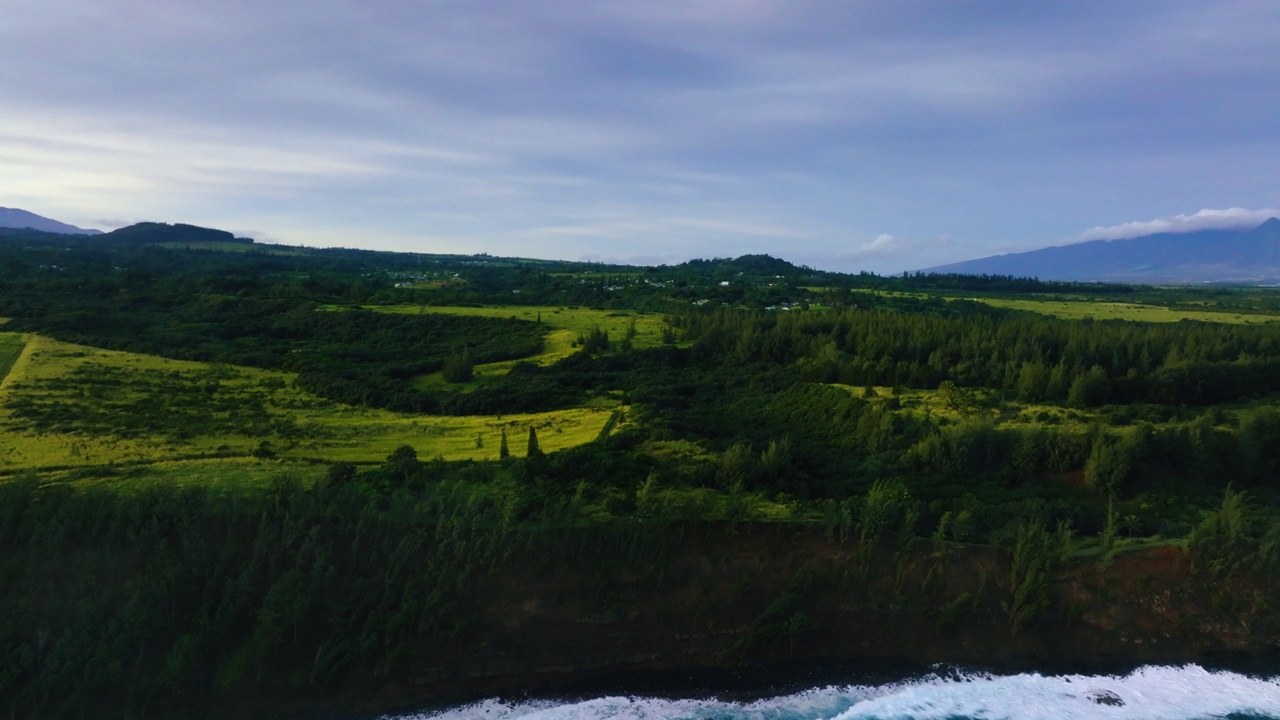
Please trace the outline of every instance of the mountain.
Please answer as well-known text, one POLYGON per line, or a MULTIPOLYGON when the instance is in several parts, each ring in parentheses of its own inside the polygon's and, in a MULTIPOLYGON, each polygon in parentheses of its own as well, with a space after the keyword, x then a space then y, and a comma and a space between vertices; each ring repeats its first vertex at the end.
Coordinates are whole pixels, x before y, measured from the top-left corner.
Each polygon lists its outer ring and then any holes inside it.
POLYGON ((86 229, 60 222, 21 209, 0 207, 0 227, 7 228, 29 228, 45 232, 65 234, 95 235, 101 234, 101 230, 91 229, 86 229))
POLYGON ((941 273, 1007 275, 1066 281, 1104 281, 1150 283, 1193 283, 1216 282, 1269 283, 1280 280, 1280 219, 1272 218, 1255 228, 1206 230, 1183 233, 1162 233, 1121 240, 1099 240, 990 257, 928 268, 924 272, 941 273))

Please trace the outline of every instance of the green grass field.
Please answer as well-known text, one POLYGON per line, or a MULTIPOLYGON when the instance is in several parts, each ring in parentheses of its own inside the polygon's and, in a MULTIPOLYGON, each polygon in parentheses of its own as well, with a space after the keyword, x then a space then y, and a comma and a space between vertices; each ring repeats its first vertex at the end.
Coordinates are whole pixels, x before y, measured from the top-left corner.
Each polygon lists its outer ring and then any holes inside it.
POLYGON ((337 404, 293 388, 291 374, 239 367, 180 361, 72 345, 32 335, 0 392, 0 474, 35 469, 144 465, 173 461, 207 461, 213 458, 246 458, 255 452, 285 461, 347 461, 370 463, 384 460, 397 447, 410 444, 423 459, 497 459, 502 430, 506 430, 513 455, 523 455, 528 428, 536 427, 542 450, 550 452, 595 440, 613 411, 607 407, 589 407, 535 414, 457 417, 410 415, 337 404))
POLYGON ((150 487, 161 486, 173 488, 200 487, 214 494, 241 494, 247 490, 260 490, 268 488, 282 477, 293 477, 306 487, 312 486, 328 472, 327 465, 285 460, 263 460, 249 457, 159 461, 150 464, 88 466, 41 473, 42 481, 50 483, 69 483, 81 488, 109 490, 126 495, 138 492, 150 487))
POLYGON ((12 367, 17 361, 26 345, 25 337, 15 333, 0 333, 0 387, 2 387, 12 367))
POLYGON ((988 298, 972 298, 997 307, 1029 311, 1065 319, 1123 320, 1142 322, 1165 323, 1178 322, 1183 320, 1235 324, 1260 324, 1280 321, 1280 316, 1271 315, 1176 309, 1152 305, 1116 302, 1090 302, 1047 300, 1031 300, 988 298))
POLYGON ((201 241, 203 242, 176 242, 156 243, 154 247, 160 247, 193 250, 208 250, 235 253, 259 253, 278 256, 299 256, 307 254, 304 249, 294 247, 255 243, 219 242, 201 241))
MULTIPOLYGON (((1222 311, 1184 309, 1137 303, 1111 302, 1083 299, 1013 299, 994 297, 972 297, 964 298, 946 297, 947 300, 965 299, 1003 308, 1026 311, 1069 320, 1091 319, 1098 320, 1120 320, 1157 323, 1172 323, 1184 320, 1233 324, 1261 324, 1280 321, 1280 315, 1238 313, 1222 311)), ((930 294, 857 289, 856 292, 893 297, 929 298, 930 294)))
MULTIPOLYGON (((517 362, 530 362, 541 365, 549 365, 576 352, 577 337, 590 333, 596 327, 607 332, 611 341, 616 344, 624 339, 630 322, 635 321, 637 335, 633 340, 633 345, 637 350, 662 345, 663 318, 661 314, 626 311, 598 310, 578 307, 526 306, 448 307, 408 305, 367 306, 366 309, 382 312, 404 314, 440 313, 453 315, 519 319, 544 322, 550 329, 545 339, 543 352, 520 360, 484 364, 475 366, 476 379, 470 383, 452 386, 464 390, 474 388, 489 378, 505 375, 517 362)), ((440 372, 415 378, 414 385, 421 388, 446 384, 440 372)))

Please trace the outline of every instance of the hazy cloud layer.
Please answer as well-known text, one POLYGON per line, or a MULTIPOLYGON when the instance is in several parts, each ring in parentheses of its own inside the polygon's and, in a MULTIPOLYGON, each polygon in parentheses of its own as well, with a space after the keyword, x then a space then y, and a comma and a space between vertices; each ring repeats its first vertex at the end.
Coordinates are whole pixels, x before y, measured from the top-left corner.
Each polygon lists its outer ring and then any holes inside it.
POLYGON ((1125 239, 1160 233, 1182 233, 1210 229, 1235 228, 1253 228, 1271 218, 1280 216, 1280 212, 1274 209, 1252 210, 1241 208, 1229 208, 1220 210, 1204 209, 1190 215, 1180 215, 1148 221, 1131 222, 1109 227, 1097 227, 1085 232, 1079 237, 1080 241, 1125 239))
POLYGON ((1105 233, 1138 232, 1134 218, 1170 218, 1167 228, 1239 219, 1193 208, 1271 207, 1280 199, 1280 94, 1270 91, 1280 73, 1280 5, 1259 0, 938 4, 916 0, 891 4, 764 0, 653 0, 649 2, 440 2, 325 0, 252 3, 245 0, 12 0, 0 16, 0 202, 80 225, 153 219, 252 229, 284 242, 540 256, 681 258, 763 252, 848 270, 897 271, 1105 233))

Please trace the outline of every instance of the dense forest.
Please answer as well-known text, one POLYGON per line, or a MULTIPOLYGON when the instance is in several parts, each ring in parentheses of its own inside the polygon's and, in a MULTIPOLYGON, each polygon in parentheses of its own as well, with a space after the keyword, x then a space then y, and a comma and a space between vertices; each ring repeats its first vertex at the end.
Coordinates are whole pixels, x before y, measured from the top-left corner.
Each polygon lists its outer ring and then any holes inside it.
MULTIPOLYGON (((397 678, 417 652, 475 634, 477 615, 467 610, 493 574, 531 557, 558 558, 587 574, 618 563, 641 574, 661 571, 672 533, 749 533, 752 527, 790 522, 864 554, 888 553, 901 568, 918 546, 996 548, 1010 557, 1004 613, 1014 634, 1063 611, 1048 598, 1051 572, 1072 562, 1109 563, 1127 547, 1170 544, 1190 553, 1201 587, 1219 586, 1219 612, 1240 612, 1231 583, 1273 576, 1280 546, 1280 323, 1066 319, 993 305, 989 298, 1046 298, 1265 315, 1280 308, 1271 291, 1233 288, 1163 289, 1001 277, 841 275, 757 255, 642 268, 581 263, 265 246, 204 229, 147 224, 91 238, 6 230, 0 242, 0 330, 152 356, 291 373, 293 390, 349 406, 414 415, 503 416, 609 403, 613 413, 596 441, 545 454, 535 429, 502 438, 496 458, 445 462, 406 444, 379 462, 289 466, 263 446, 255 456, 274 476, 253 489, 168 485, 128 463, 0 470, 0 708, 17 717, 200 715, 205 702, 273 686, 282 694, 397 678), (573 340, 573 352, 551 363, 517 362, 476 380, 472 368, 530 358, 544 351, 551 328, 543 318, 481 317, 426 310, 480 305, 579 307, 662 315, 662 336, 642 347, 597 329, 573 340), (93 485, 106 477, 129 491, 93 485)), ((84 432, 37 397, 0 393, 9 426, 49 434, 84 432)), ((804 631, 802 612, 783 602, 760 636, 775 644, 804 631)), ((952 617, 970 602, 920 592, 921 610, 952 617)), ((171 414, 146 430, 162 436, 195 415, 171 414)), ((1251 595, 1249 612, 1265 612, 1273 588, 1251 595)), ((211 381, 197 398, 210 408, 220 389, 211 381)))

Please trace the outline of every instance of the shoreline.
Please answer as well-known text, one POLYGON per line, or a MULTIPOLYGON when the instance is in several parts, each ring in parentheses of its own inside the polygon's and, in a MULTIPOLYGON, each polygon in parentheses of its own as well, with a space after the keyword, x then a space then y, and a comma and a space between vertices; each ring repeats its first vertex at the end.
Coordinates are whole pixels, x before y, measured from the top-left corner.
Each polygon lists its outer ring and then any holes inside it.
MULTIPOLYGON (((1227 659, 1219 663, 1124 663, 1092 668, 982 667, 943 664, 921 665, 907 658, 813 661, 802 663, 773 663, 735 668, 681 670, 677 669, 625 672, 567 682, 553 690, 459 696, 414 707, 352 715, 325 716, 337 720, 371 720, 428 715, 490 701, 514 705, 531 702, 576 703, 600 698, 619 697, 643 700, 711 700, 730 703, 750 703, 830 688, 875 687, 968 675, 1007 677, 1027 674, 1045 677, 1078 676, 1104 678, 1123 678, 1144 668, 1183 668, 1196 665, 1210 672, 1229 672, 1253 678, 1280 679, 1280 656, 1264 663, 1256 659, 1227 659)), ((322 716, 306 714, 314 720, 322 716)))

